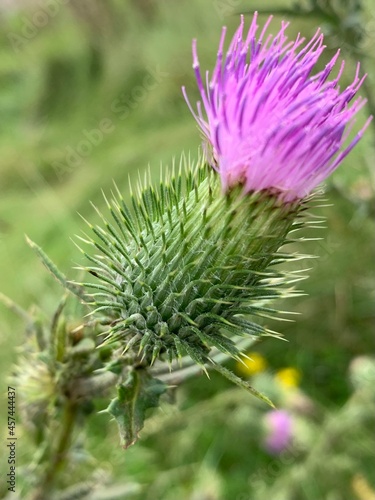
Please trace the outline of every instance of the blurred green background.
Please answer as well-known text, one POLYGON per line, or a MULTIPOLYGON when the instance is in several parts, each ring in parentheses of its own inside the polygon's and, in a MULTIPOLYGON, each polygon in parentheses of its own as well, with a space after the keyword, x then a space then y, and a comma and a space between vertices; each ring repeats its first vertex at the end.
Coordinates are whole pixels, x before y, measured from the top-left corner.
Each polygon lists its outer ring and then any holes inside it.
MULTIPOLYGON (((184 151, 197 158, 200 136, 181 95, 181 86, 185 84, 193 102, 198 97, 191 65, 191 39, 197 37, 201 68, 213 68, 221 26, 226 23, 231 34, 237 26, 239 12, 276 13, 270 29, 275 33, 282 19, 290 20, 289 37, 299 32, 309 38, 320 25, 325 31, 328 48, 322 60, 322 67, 340 46, 347 64, 341 84, 350 84, 359 58, 368 75, 362 94, 369 99, 354 128, 358 129, 374 108, 375 83, 375 10, 371 1, 304 2, 219 0, 107 0, 0 0, 0 291, 28 310, 34 304, 50 315, 61 297, 59 285, 50 277, 26 243, 25 234, 38 243, 67 276, 75 276, 73 266, 82 259, 70 238, 84 229, 79 213, 94 222, 97 217, 89 202, 104 207, 101 191, 110 192, 114 179, 126 198, 129 182, 149 165, 155 178, 159 178, 160 164, 168 165, 184 151)), ((204 377, 189 383, 178 392, 179 411, 165 409, 157 417, 154 431, 150 430, 136 447, 124 453, 119 446, 115 429, 103 416, 93 417, 90 444, 95 460, 117 479, 143 483, 144 488, 137 498, 225 499, 246 500, 254 498, 316 499, 374 499, 375 483, 369 472, 371 418, 358 422, 358 435, 317 451, 326 457, 325 470, 317 460, 311 473, 293 476, 293 468, 302 467, 311 450, 285 461, 269 456, 261 446, 261 432, 254 422, 268 409, 255 409, 251 397, 230 388, 226 382, 213 375, 211 382, 204 377), (341 472, 336 481, 323 475, 328 469, 341 472)), ((371 124, 363 139, 325 186, 328 206, 318 212, 326 218, 325 229, 305 233, 323 240, 303 243, 300 250, 320 257, 300 265, 311 268, 308 279, 301 286, 308 296, 288 301, 283 307, 302 314, 292 323, 269 324, 285 335, 288 343, 268 338, 255 347, 269 362, 263 382, 284 367, 294 367, 302 374, 298 393, 308 398, 315 411, 303 418, 302 435, 317 436, 307 441, 311 447, 327 430, 329 419, 338 419, 354 395, 347 369, 356 357, 374 354, 374 222, 375 176, 374 149, 375 127, 371 124)), ((0 304, 0 363, 3 397, 9 372, 23 337, 22 321, 0 304)), ((5 408, 1 409, 1 429, 5 418, 5 408)), ((22 463, 22 446, 19 442, 19 459, 22 463)))

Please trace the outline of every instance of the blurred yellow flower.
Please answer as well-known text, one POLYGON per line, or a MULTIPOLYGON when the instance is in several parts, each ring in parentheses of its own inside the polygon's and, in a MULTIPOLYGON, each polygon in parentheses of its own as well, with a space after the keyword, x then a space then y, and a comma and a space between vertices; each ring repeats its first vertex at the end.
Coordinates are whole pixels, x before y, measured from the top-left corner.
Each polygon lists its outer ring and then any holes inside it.
POLYGON ((286 389, 296 387, 299 385, 301 378, 301 372, 297 369, 293 367, 288 367, 280 370, 276 372, 275 377, 278 383, 282 385, 286 389))
POLYGON ((358 474, 352 478, 352 488, 356 496, 360 500, 375 500, 375 491, 371 487, 364 476, 358 474))
POLYGON ((264 371, 267 367, 267 361, 260 353, 254 352, 247 353, 248 358, 244 358, 242 362, 237 362, 237 369, 243 374, 247 376, 251 376, 264 371))

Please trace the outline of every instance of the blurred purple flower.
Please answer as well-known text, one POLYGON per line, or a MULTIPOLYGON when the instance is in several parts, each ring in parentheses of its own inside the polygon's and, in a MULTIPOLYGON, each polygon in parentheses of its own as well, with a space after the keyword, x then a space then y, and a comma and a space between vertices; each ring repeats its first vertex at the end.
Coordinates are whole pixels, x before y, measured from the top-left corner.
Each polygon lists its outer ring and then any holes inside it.
POLYGON ((243 184, 246 192, 257 191, 265 189, 279 194, 286 201, 304 198, 322 181, 333 172, 343 159, 359 141, 371 118, 350 142, 344 146, 354 122, 353 117, 365 103, 366 99, 358 98, 349 106, 365 77, 359 78, 359 64, 353 82, 341 92, 338 85, 344 66, 343 61, 337 75, 332 81, 328 78, 339 57, 339 50, 321 73, 310 75, 324 49, 323 37, 319 29, 311 40, 303 46, 305 39, 298 36, 295 41, 288 42, 285 33, 288 23, 283 22, 277 36, 265 35, 272 17, 268 19, 257 39, 257 14, 255 12, 248 34, 243 38, 244 16, 223 59, 223 49, 226 31, 223 27, 215 68, 211 76, 206 72, 205 83, 201 75, 197 52, 196 40, 193 41, 193 65, 206 117, 202 111, 201 102, 197 102, 197 114, 193 109, 183 87, 183 94, 204 136, 207 160, 220 174, 224 191, 237 184, 243 184))
POLYGON ((291 416, 286 411, 280 410, 272 410, 265 415, 266 433, 266 437, 264 443, 264 445, 267 451, 272 454, 279 454, 291 445, 293 434, 293 424, 291 416))

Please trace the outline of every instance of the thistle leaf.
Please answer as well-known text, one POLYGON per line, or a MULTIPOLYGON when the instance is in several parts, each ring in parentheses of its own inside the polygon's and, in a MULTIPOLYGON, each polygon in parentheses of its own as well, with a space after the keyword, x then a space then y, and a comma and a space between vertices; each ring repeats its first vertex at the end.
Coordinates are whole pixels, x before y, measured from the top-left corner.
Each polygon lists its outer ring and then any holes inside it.
POLYGON ((136 370, 132 369, 128 374, 127 378, 124 383, 118 385, 118 396, 112 400, 107 410, 116 420, 119 428, 121 443, 125 449, 136 443, 139 437, 139 432, 143 428, 147 410, 159 406, 160 396, 166 391, 168 386, 163 382, 150 376, 145 370, 139 369, 136 370))
POLYGON ((84 288, 78 284, 70 281, 59 271, 57 267, 39 246, 26 236, 25 237, 28 244, 35 252, 41 260, 44 265, 47 269, 58 282, 66 289, 71 292, 85 302, 90 302, 91 300, 89 296, 86 293, 84 288))
POLYGON ((233 383, 246 390, 253 395, 273 408, 275 407, 271 400, 266 396, 254 388, 247 382, 237 376, 232 372, 223 366, 212 361, 212 368, 217 371, 226 378, 233 383))

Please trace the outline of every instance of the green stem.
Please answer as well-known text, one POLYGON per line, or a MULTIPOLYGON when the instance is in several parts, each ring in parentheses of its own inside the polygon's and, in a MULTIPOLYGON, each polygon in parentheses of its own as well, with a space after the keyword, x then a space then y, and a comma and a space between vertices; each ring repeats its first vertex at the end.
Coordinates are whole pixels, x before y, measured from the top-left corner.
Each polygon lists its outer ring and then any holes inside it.
POLYGON ((61 427, 61 431, 58 436, 55 448, 52 448, 52 452, 49 458, 49 462, 39 485, 31 496, 29 500, 47 500, 51 498, 51 493, 58 475, 63 468, 66 462, 68 452, 71 444, 72 436, 76 420, 78 408, 77 403, 67 400, 65 404, 61 427))

